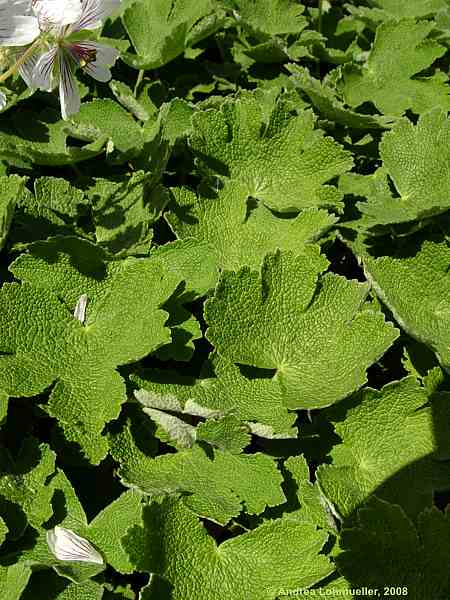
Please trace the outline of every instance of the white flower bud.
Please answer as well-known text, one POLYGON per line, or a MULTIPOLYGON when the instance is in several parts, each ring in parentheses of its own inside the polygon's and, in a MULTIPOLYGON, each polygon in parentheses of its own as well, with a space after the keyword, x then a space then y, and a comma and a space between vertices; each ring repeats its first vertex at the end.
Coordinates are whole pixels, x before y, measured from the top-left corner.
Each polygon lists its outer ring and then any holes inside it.
POLYGON ((58 526, 47 532, 47 543, 50 549, 57 559, 63 561, 68 561, 85 562, 99 564, 104 564, 103 558, 97 550, 85 539, 79 536, 71 530, 58 526))
POLYGON ((76 306, 74 312, 74 317, 78 320, 83 324, 85 320, 87 303, 88 301, 88 297, 86 294, 82 294, 79 299, 76 306))

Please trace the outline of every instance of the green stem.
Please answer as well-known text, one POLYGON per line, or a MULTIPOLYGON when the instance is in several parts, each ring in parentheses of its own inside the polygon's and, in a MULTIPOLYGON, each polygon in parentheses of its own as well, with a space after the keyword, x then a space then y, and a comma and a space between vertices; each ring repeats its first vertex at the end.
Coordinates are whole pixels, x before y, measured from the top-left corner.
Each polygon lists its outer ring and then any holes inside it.
POLYGON ((323 6, 323 0, 318 0, 318 7, 319 11, 318 20, 318 32, 321 33, 322 33, 322 26, 323 6))
POLYGON ((41 38, 38 38, 19 58, 14 65, 13 65, 5 72, 0 76, 0 83, 4 82, 8 78, 16 73, 23 64, 35 53, 38 48, 42 43, 41 38))
POLYGON ((140 69, 138 75, 134 89, 134 97, 136 98, 138 91, 143 79, 145 70, 140 69))

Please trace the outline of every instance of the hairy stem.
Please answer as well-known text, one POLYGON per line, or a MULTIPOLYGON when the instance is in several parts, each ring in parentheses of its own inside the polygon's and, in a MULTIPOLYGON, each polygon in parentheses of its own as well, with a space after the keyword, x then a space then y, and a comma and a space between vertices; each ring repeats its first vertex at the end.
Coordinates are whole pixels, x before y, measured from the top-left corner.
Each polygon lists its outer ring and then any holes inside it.
POLYGON ((19 69, 36 51, 42 43, 42 41, 39 37, 19 58, 11 67, 0 76, 0 83, 4 82, 8 78, 16 73, 19 69))
POLYGON ((143 80, 144 75, 145 71, 141 69, 140 71, 139 69, 138 75, 134 89, 134 90, 133 94, 136 99, 139 89, 139 88, 143 80))

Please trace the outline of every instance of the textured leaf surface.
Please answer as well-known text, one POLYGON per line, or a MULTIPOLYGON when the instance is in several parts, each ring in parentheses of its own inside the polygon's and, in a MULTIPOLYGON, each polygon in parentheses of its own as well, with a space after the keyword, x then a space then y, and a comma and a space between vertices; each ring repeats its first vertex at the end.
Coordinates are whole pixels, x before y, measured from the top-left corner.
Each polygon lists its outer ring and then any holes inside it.
POLYGON ((31 569, 23 564, 18 563, 10 566, 0 566, 0 591, 2 600, 20 600, 22 593, 26 586, 31 573, 31 569))
POLYGON ((5 393, 0 393, 0 427, 1 427, 7 415, 8 401, 8 397, 5 393))
POLYGON ((387 128, 393 120, 390 118, 378 115, 368 115, 356 112, 346 107, 342 99, 339 98, 336 91, 328 84, 326 78, 324 81, 320 81, 312 76, 306 68, 293 64, 289 64, 288 68, 292 75, 291 79, 297 88, 306 94, 318 112, 329 120, 356 129, 380 129, 387 128))
POLYGON ((11 177, 2 176, 0 179, 0 250, 2 249, 6 241, 13 216, 16 204, 22 194, 24 185, 24 180, 17 176, 9 176, 11 177))
MULTIPOLYGON (((69 144, 69 127, 67 123, 60 119, 58 112, 48 109, 39 115, 33 113, 16 115, 12 118, 5 115, 0 118, 0 124, 2 132, 0 143, 0 157, 14 161, 20 161, 26 164, 47 165, 58 166, 76 163, 93 158, 103 153, 109 138, 107 133, 102 133, 98 129, 90 130, 90 141, 81 147, 75 144, 69 144)), ((120 111, 120 107, 114 105, 113 112, 120 111)), ((99 107, 101 112, 104 108, 102 102, 99 107)), ((98 112, 94 119, 99 116, 98 112)))
POLYGON ((5 539, 8 532, 8 528, 6 524, 3 519, 3 518, 0 517, 0 548, 3 543, 5 539))
POLYGON ((214 4, 211 0, 197 0, 193 3, 188 0, 138 0, 124 13, 123 20, 124 25, 136 51, 136 55, 128 54, 124 57, 131 66, 140 69, 155 69, 173 60, 188 47, 210 32, 214 4), (202 19, 205 21, 202 28, 202 19))
POLYGON ((60 577, 54 576, 51 571, 46 570, 42 572, 35 572, 32 577, 21 599, 22 600, 100 600, 103 598, 104 590, 103 586, 92 580, 80 583, 69 583, 67 586, 67 581, 60 577))
MULTIPOLYGON (((52 75, 52 90, 29 89, 14 64, 27 47, 5 47, 10 13, 31 2, 0 0, 0 197, 0 600, 282 600, 288 597, 403 596, 423 600, 448 600, 450 465, 450 137, 449 132, 450 0, 82 0, 90 18, 101 18, 102 29, 58 32, 56 42, 76 54, 71 85, 80 91, 81 110, 64 121, 60 108, 62 53, 52 75), (66 541, 81 538, 95 550, 97 562, 64 560, 46 537, 57 525, 68 530, 66 541), (85 39, 119 51, 108 84, 110 51, 82 52, 85 39)), ((46 31, 42 41, 51 50, 54 32, 46 31)))
POLYGON ((208 338, 220 354, 234 362, 276 371, 274 379, 280 384, 286 406, 290 408, 315 408, 327 406, 343 398, 363 385, 366 379, 365 369, 382 355, 397 337, 397 331, 384 321, 382 314, 363 303, 369 291, 366 286, 333 274, 321 275, 327 265, 326 259, 318 254, 317 248, 310 248, 297 258, 289 253, 267 256, 260 275, 245 268, 237 273, 225 273, 219 283, 214 296, 206 305, 206 318, 209 325, 208 338))
POLYGON ((104 588, 99 584, 94 581, 90 581, 80 584, 71 584, 62 592, 58 595, 56 600, 101 600, 103 596, 104 588))
POLYGON ((373 175, 366 176, 353 174, 344 175, 341 179, 340 189, 347 193, 366 196, 369 202, 357 204, 364 217, 358 223, 367 227, 399 223, 422 219, 447 211, 450 207, 449 199, 450 195, 450 121, 442 110, 436 109, 422 115, 416 125, 405 119, 397 122, 391 131, 385 134, 380 145, 380 155, 384 166, 373 175), (394 183, 396 195, 391 194, 388 177, 394 183))
POLYGON ((88 195, 94 203, 94 219, 96 226, 96 240, 103 247, 116 254, 148 254, 153 234, 151 227, 160 216, 168 200, 168 195, 164 187, 155 183, 152 175, 137 172, 131 178, 115 180, 97 179, 94 185, 89 188, 88 195))
POLYGON ((303 16, 304 7, 291 0, 227 0, 227 4, 233 7, 237 12, 242 20, 256 31, 272 35, 277 35, 293 33, 299 33, 306 27, 308 23, 307 19, 303 16))
POLYGON ((393 588, 399 587, 408 589, 408 598, 419 600, 426 598, 444 600, 450 594, 450 574, 445 566, 450 559, 450 510, 443 513, 435 508, 427 509, 418 516, 417 525, 412 522, 398 505, 388 503, 378 499, 373 499, 368 506, 358 511, 358 523, 353 527, 342 531, 340 543, 343 551, 337 558, 339 568, 355 587, 360 585, 375 588, 383 588, 387 577, 393 588), (368 566, 364 569, 360 568, 361 564, 368 566))
POLYGON ((349 170, 353 163, 351 156, 338 144, 318 129, 314 129, 314 117, 312 112, 305 111, 293 116, 281 100, 271 107, 269 113, 254 94, 246 93, 234 101, 226 100, 220 109, 212 109, 197 112, 193 118, 195 134, 191 137, 191 146, 209 170, 219 177, 240 182, 247 195, 260 201, 273 210, 286 212, 315 207, 339 207, 341 198, 335 187, 327 184, 332 178, 349 170))
POLYGON ((172 454, 164 455, 153 458, 146 456, 132 441, 130 430, 126 429, 122 434, 115 437, 112 442, 112 455, 121 464, 120 473, 123 483, 152 496, 186 493, 185 502, 194 512, 215 522, 225 524, 244 509, 250 514, 259 514, 267 506, 272 506, 282 503, 285 499, 280 487, 282 478, 272 458, 260 453, 248 455, 235 455, 215 450, 206 453, 204 449, 198 446, 172 454))
POLYGON ((365 259, 366 271, 380 299, 388 306, 404 329, 411 335, 432 348, 436 353, 443 366, 450 370, 450 278, 448 272, 450 257, 450 249, 445 241, 437 239, 433 240, 425 240, 417 247, 412 246, 410 254, 402 257, 404 244, 400 245, 395 256, 375 259, 369 257, 365 259))
POLYGON ((228 451, 234 454, 239 454, 245 447, 249 445, 251 441, 251 437, 249 433, 249 428, 245 427, 234 415, 227 415, 218 419, 211 419, 198 425, 196 439, 203 442, 206 442, 222 451, 228 451))
POLYGON ((128 112, 116 103, 108 99, 98 99, 83 104, 79 114, 74 117, 69 131, 73 137, 88 140, 93 143, 97 140, 106 139, 108 153, 113 153, 113 158, 120 162, 137 154, 143 149, 143 133, 140 127, 128 112))
POLYGON ((6 450, 0 457, 2 467, 0 471, 0 513, 9 530, 9 535, 13 540, 20 537, 28 524, 36 527, 41 525, 51 517, 52 511, 51 501, 53 492, 45 485, 47 481, 55 472, 55 453, 46 445, 37 446, 35 439, 28 439, 23 444, 19 455, 15 461, 6 450))
POLYGON ((70 530, 89 541, 101 555, 104 561, 120 573, 130 573, 133 569, 128 557, 121 543, 129 528, 140 523, 142 512, 142 495, 133 490, 125 491, 114 501, 109 504, 88 523, 84 510, 70 482, 62 471, 58 470, 46 483, 44 489, 52 500, 51 506, 55 510, 51 520, 44 524, 46 528, 39 526, 34 526, 38 534, 33 547, 25 551, 21 559, 24 563, 43 568, 53 567, 61 576, 77 583, 87 582, 90 577, 97 574, 104 566, 92 565, 60 560, 55 557, 48 547, 46 536, 50 521, 53 526, 57 524, 70 530))
POLYGON ((96 250, 72 237, 33 247, 36 254, 25 256, 15 267, 15 273, 24 280, 34 279, 36 286, 26 283, 5 285, 0 292, 2 350, 7 354, 1 357, 0 388, 10 395, 33 396, 57 381, 52 391, 48 409, 49 413, 58 419, 68 440, 78 443, 93 463, 102 459, 107 450, 107 444, 101 433, 105 423, 117 417, 122 403, 125 399, 125 384, 115 369, 117 365, 135 361, 169 341, 169 332, 164 326, 166 315, 159 308, 179 284, 180 278, 167 271, 159 261, 138 261, 131 259, 125 264, 111 263, 109 273, 96 250), (88 294, 88 307, 85 322, 81 323, 70 312, 82 294, 88 294), (77 254, 89 270, 85 275, 72 265, 71 269, 65 269, 80 249, 87 252, 87 257, 77 254), (56 294, 64 296, 67 306, 62 304, 56 294), (50 255, 57 260, 53 263, 49 262, 50 255))
POLYGON ((32 192, 25 188, 21 197, 18 201, 14 218, 14 225, 10 232, 9 241, 13 244, 19 245, 44 239, 52 235, 61 234, 74 234, 77 230, 77 220, 86 213, 88 201, 83 192, 69 183, 66 179, 49 176, 45 176, 35 179, 32 192))
POLYGON ((372 3, 385 11, 391 16, 398 18, 413 17, 419 18, 431 15, 447 7, 447 4, 445 0, 376 0, 372 3))
POLYGON ((334 523, 332 518, 326 508, 326 503, 316 481, 313 485, 310 480, 310 472, 308 464, 303 456, 290 456, 284 464, 290 474, 293 489, 295 485, 295 498, 299 505, 295 510, 286 511, 285 518, 291 519, 295 519, 301 522, 308 522, 317 526, 323 529, 334 529, 334 523))
MULTIPOLYGON (((201 598, 205 600, 221 600, 226 597, 235 600, 275 600, 280 590, 311 586, 332 572, 333 568, 326 557, 319 554, 327 535, 316 530, 314 526, 285 520, 277 520, 217 545, 194 515, 180 502, 167 500, 160 504, 152 504, 144 513, 144 531, 139 535, 138 531, 128 541, 129 552, 138 569, 160 574, 171 586, 171 599, 178 600, 189 598, 201 598)), ((154 593, 151 586, 145 597, 150 600, 163 597, 155 582, 154 593)))
POLYGON ((344 81, 343 92, 347 103, 354 108, 367 101, 372 102, 381 113, 388 115, 401 115, 408 109, 419 114, 435 106, 448 110, 450 105, 446 75, 440 72, 430 76, 414 77, 427 69, 440 57, 445 53, 445 48, 437 43, 426 39, 433 28, 433 24, 425 21, 417 22, 409 19, 393 21, 380 25, 377 30, 375 40, 365 65, 361 68, 352 66, 344 69, 344 81))
POLYGON ((336 223, 336 218, 324 210, 308 209, 291 219, 283 219, 276 216, 263 203, 248 197, 247 185, 231 182, 215 196, 211 194, 199 195, 185 188, 172 190, 176 202, 167 218, 177 236, 181 238, 190 237, 207 241, 216 251, 219 265, 224 269, 236 269, 246 265, 259 269, 265 255, 279 248, 300 253, 305 245, 316 241, 336 223))
POLYGON ((173 374, 147 370, 143 377, 132 377, 133 382, 141 388, 134 394, 143 406, 158 409, 217 417, 231 414, 248 423, 253 430, 261 435, 291 437, 294 433, 292 427, 295 417, 289 413, 283 404, 282 393, 278 385, 268 379, 249 379, 242 375, 237 367, 225 359, 215 356, 210 365, 215 377, 206 376, 196 380, 177 377, 173 374), (173 382, 178 379, 178 383, 173 382))
POLYGON ((334 428, 342 441, 331 450, 332 465, 322 465, 318 468, 317 475, 321 489, 340 515, 348 517, 373 494, 401 505, 408 514, 415 515, 431 503, 433 488, 450 485, 450 470, 446 464, 437 462, 431 455, 439 448, 441 442, 436 437, 432 408, 426 406, 428 399, 425 390, 411 377, 396 383, 389 384, 380 391, 368 389, 362 391, 344 417, 338 413, 334 428), (414 444, 408 443, 413 438, 414 444))

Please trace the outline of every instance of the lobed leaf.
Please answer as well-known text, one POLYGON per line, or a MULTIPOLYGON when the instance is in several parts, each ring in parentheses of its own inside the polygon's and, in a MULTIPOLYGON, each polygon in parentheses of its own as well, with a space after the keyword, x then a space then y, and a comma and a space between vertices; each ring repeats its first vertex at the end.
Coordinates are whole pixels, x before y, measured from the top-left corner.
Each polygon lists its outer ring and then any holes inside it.
POLYGON ((283 401, 288 408, 321 408, 337 402, 363 385, 366 380, 365 370, 384 353, 399 335, 391 324, 385 323, 382 314, 365 303, 368 292, 367 286, 330 273, 321 275, 327 266, 327 260, 312 246, 298 256, 286 252, 267 256, 260 274, 245 268, 238 272, 228 272, 223 275, 213 297, 206 304, 207 336, 218 352, 233 362, 263 369, 274 369, 274 382, 279 384, 283 394, 283 401))

